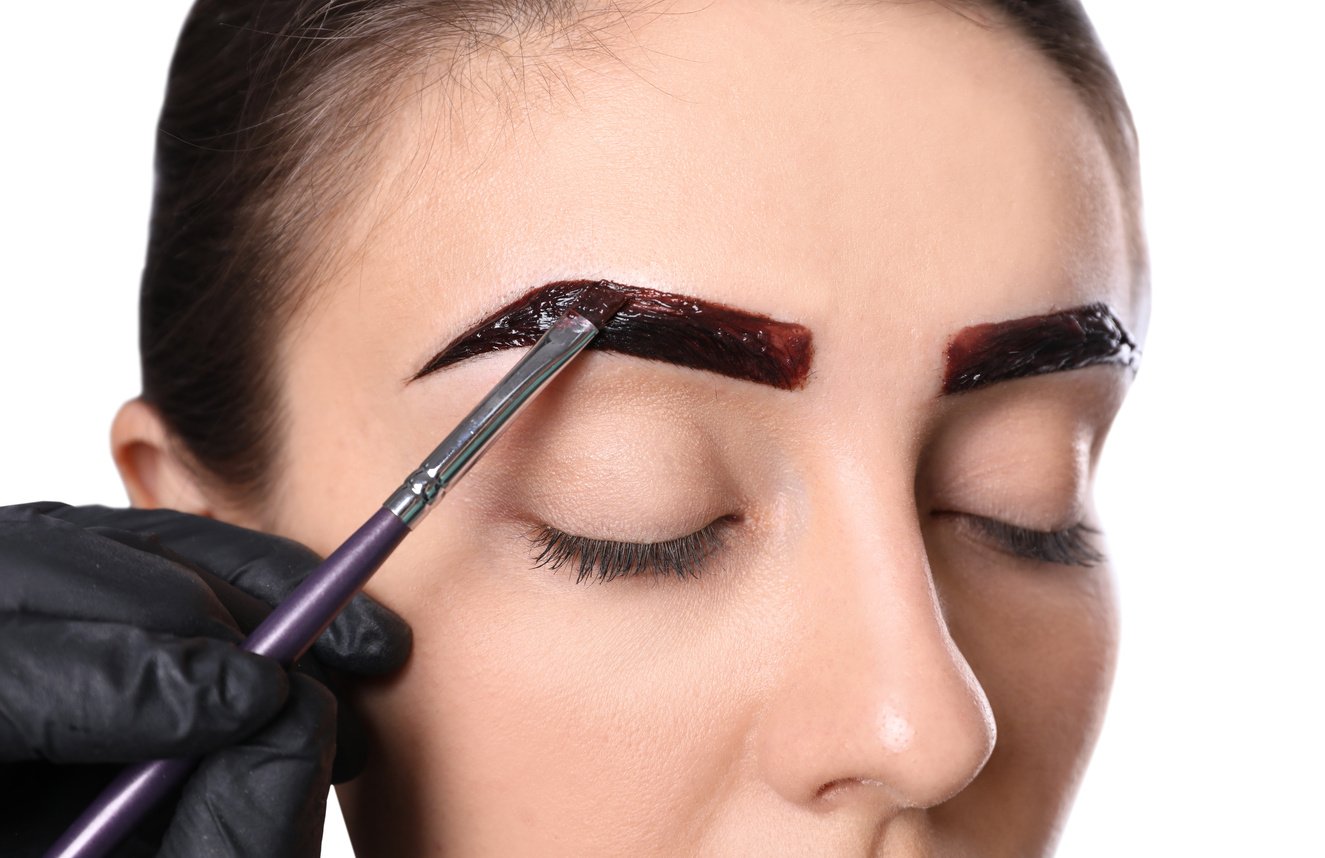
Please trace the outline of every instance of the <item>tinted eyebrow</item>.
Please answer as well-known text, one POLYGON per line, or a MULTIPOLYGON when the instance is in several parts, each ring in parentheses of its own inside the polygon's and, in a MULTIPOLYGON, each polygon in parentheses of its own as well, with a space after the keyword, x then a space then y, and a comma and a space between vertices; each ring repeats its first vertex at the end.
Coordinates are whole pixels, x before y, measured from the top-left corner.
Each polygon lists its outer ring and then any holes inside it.
POLYGON ((966 327, 958 332, 948 344, 943 395, 965 392, 1012 379, 1077 369, 1100 364, 1115 364, 1135 371, 1141 354, 1134 340, 1112 310, 1104 303, 1094 303, 1058 312, 966 327))
POLYGON ((505 349, 531 346, 563 312, 571 308, 581 289, 597 282, 630 295, 630 300, 589 344, 590 348, 667 362, 788 390, 804 386, 813 356, 812 334, 805 326, 682 295, 626 285, 612 281, 569 280, 550 283, 535 289, 483 319, 438 352, 412 377, 412 381, 475 356, 505 349))

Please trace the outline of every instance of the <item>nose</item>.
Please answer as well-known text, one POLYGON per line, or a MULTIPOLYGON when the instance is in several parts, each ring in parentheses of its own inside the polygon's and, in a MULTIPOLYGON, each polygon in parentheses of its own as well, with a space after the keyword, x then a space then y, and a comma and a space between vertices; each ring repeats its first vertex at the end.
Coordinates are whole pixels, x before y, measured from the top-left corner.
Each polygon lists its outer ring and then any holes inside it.
POLYGON ((949 633, 931 575, 911 491, 889 498, 846 477, 832 485, 821 485, 806 507, 814 511, 799 547, 791 596, 796 604, 788 630, 786 671, 779 673, 755 735, 761 776, 787 800, 811 807, 855 805, 883 813, 932 806, 956 794, 976 776, 994 749, 995 725, 986 695, 949 633))

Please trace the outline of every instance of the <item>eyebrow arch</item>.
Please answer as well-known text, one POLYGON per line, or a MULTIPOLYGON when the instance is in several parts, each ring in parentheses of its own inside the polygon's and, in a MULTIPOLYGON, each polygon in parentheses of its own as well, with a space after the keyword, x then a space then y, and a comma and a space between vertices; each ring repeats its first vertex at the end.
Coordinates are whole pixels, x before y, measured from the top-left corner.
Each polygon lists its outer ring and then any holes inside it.
POLYGON ((962 329, 949 341, 942 396, 967 392, 1012 379, 1059 372, 1103 364, 1120 365, 1135 373, 1141 355, 1135 341, 1112 310, 1105 303, 1093 303, 1071 309, 1001 322, 975 325, 962 329))
POLYGON ((686 296, 602 280, 566 280, 539 286, 480 321, 439 351, 411 378, 410 382, 483 353, 532 346, 555 320, 571 307, 585 286, 597 283, 630 295, 628 303, 613 317, 587 347, 671 363, 786 390, 795 390, 805 385, 813 355, 812 335, 805 326, 686 296))

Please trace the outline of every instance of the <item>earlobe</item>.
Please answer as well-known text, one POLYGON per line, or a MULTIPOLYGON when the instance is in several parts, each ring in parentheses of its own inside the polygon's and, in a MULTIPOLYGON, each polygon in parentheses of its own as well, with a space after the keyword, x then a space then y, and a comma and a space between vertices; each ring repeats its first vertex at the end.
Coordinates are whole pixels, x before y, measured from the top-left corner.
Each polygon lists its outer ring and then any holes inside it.
POLYGON ((132 506, 143 508, 167 508, 215 518, 216 509, 191 468, 172 443, 168 430, 156 409, 138 397, 122 405, 112 423, 111 436, 112 455, 132 506))

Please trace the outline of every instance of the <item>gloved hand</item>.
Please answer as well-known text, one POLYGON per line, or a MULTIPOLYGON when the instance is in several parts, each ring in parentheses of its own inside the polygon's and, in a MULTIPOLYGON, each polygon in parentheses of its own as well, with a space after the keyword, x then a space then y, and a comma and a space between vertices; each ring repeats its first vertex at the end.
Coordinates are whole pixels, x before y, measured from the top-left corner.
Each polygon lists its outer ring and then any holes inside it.
POLYGON ((296 542, 169 510, 110 509, 45 502, 0 508, 0 856, 41 855, 126 762, 206 754, 174 805, 155 812, 115 856, 314 856, 319 854, 328 785, 359 773, 363 744, 347 708, 337 708, 335 672, 372 676, 399 669, 409 654, 411 630, 395 613, 360 594, 327 630, 295 672, 288 673, 272 660, 243 652, 236 645, 316 564, 319 558, 296 542))

